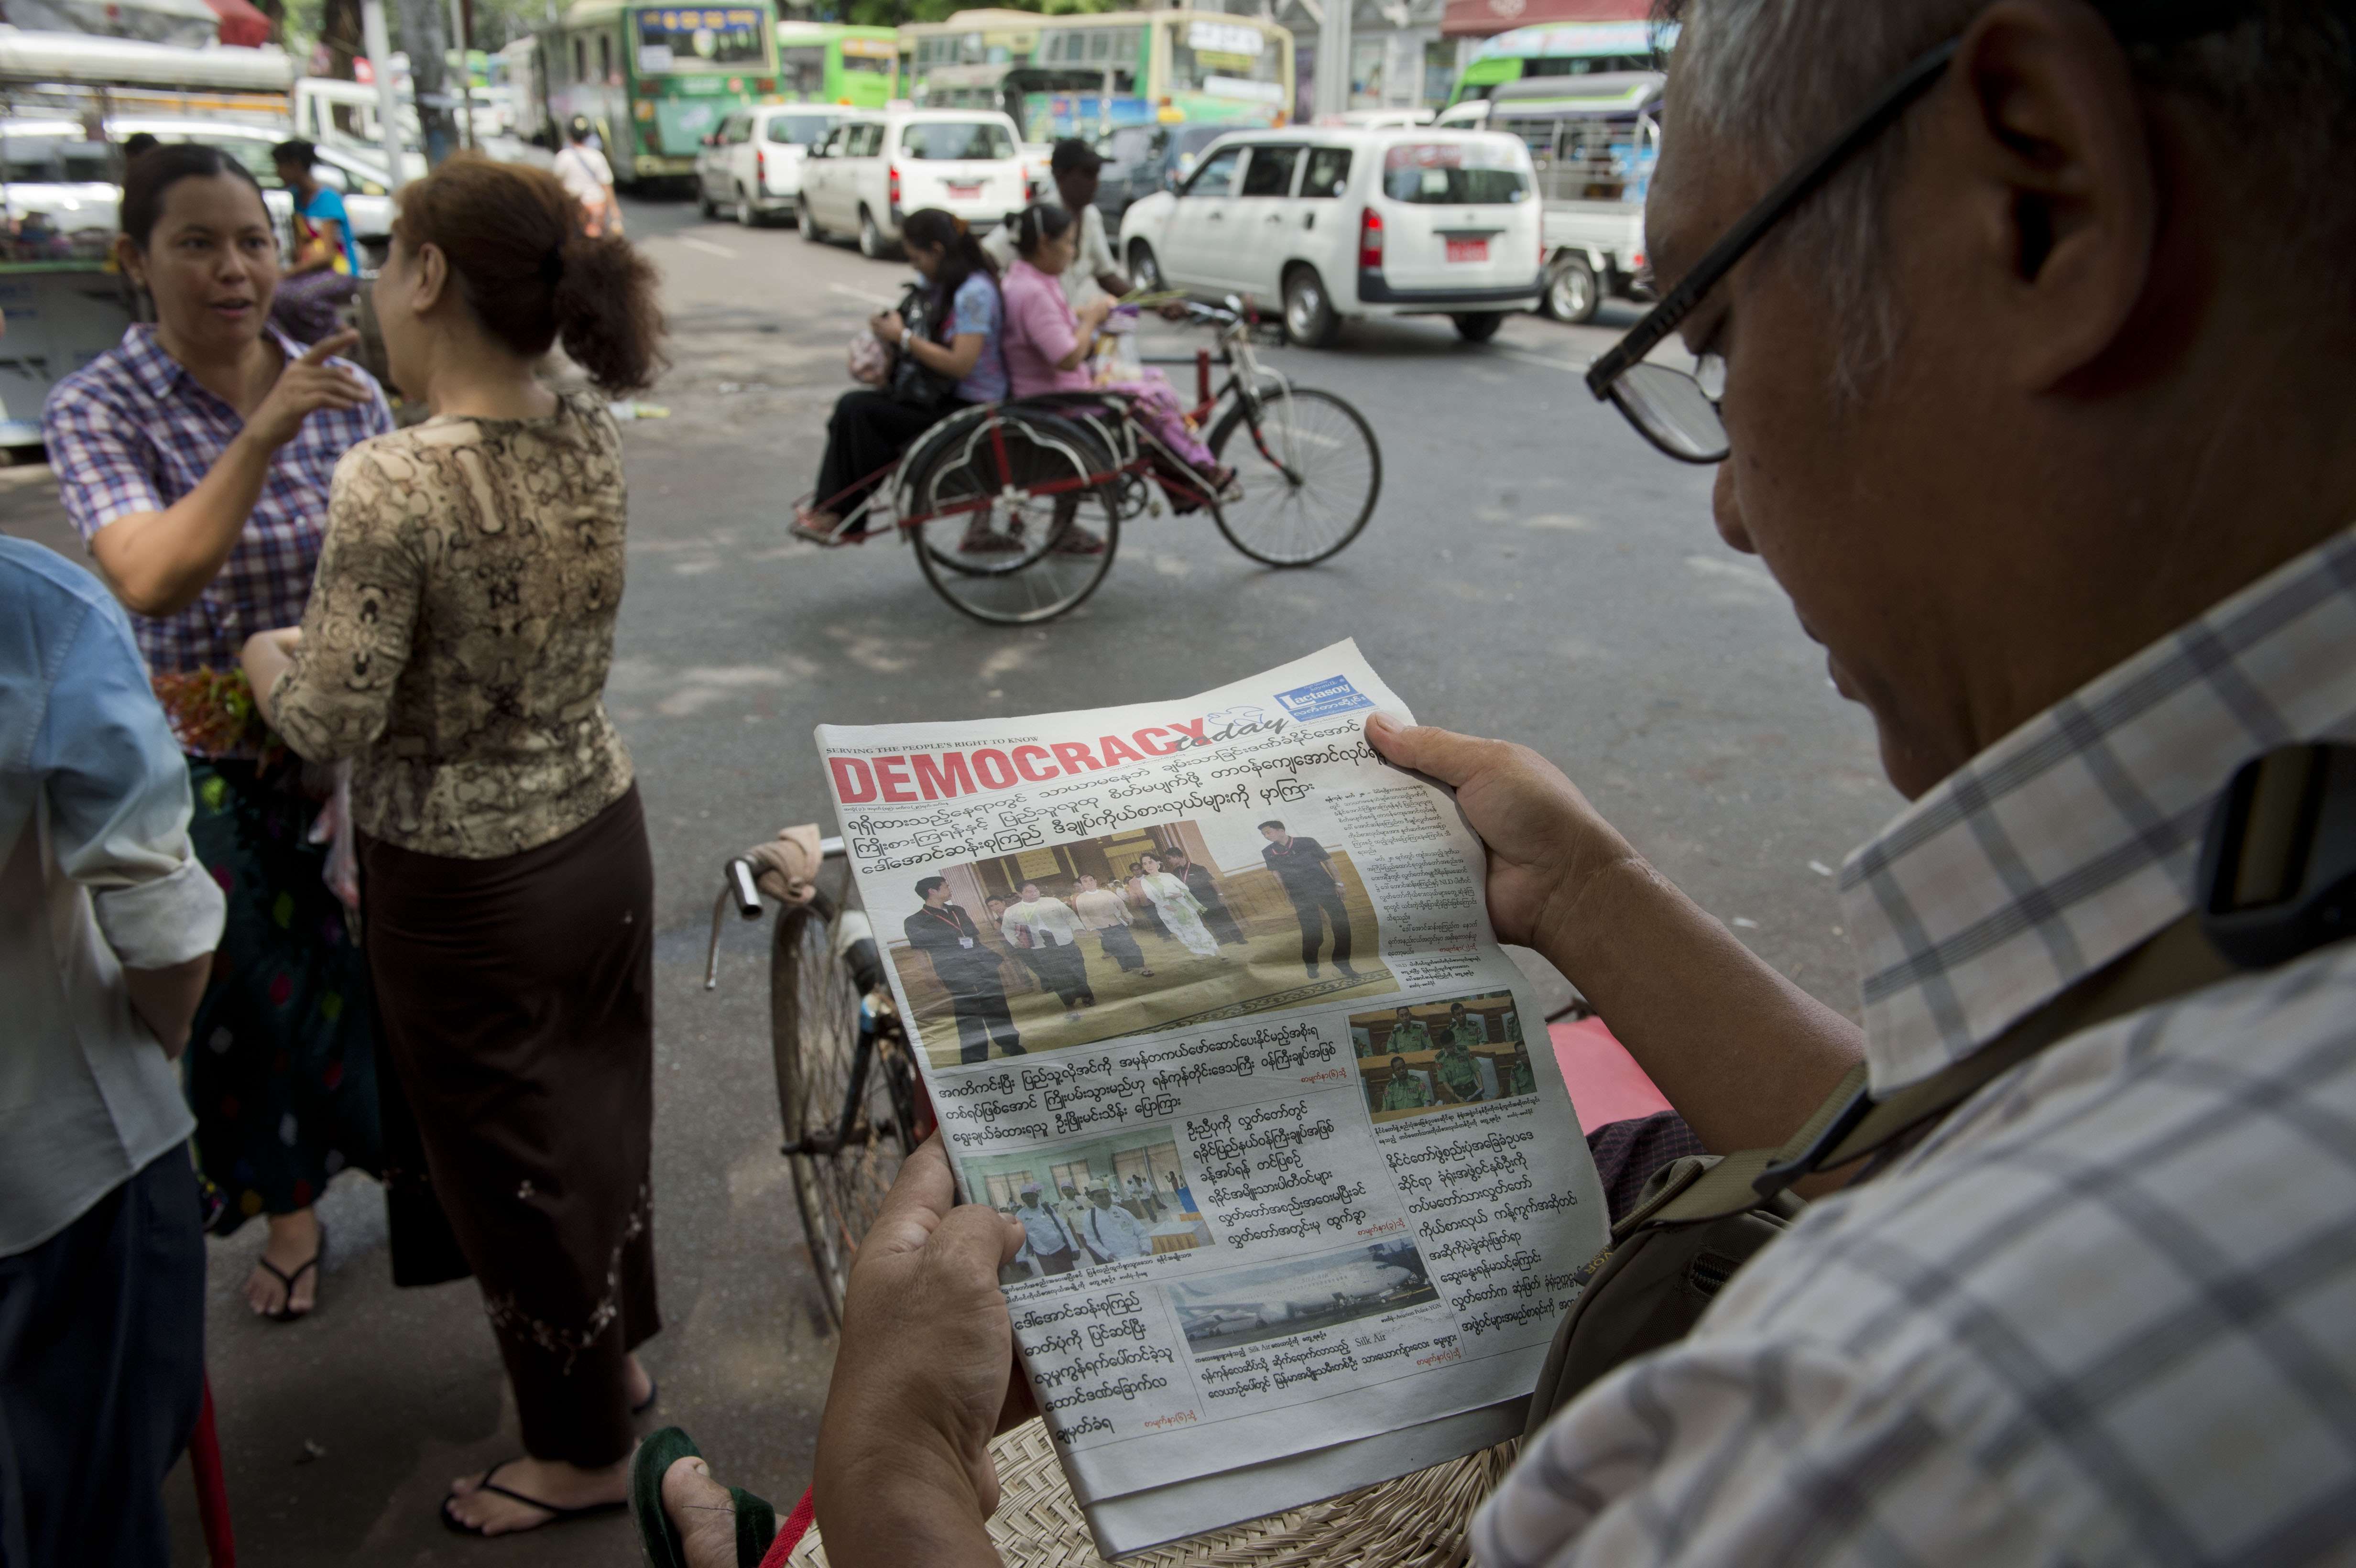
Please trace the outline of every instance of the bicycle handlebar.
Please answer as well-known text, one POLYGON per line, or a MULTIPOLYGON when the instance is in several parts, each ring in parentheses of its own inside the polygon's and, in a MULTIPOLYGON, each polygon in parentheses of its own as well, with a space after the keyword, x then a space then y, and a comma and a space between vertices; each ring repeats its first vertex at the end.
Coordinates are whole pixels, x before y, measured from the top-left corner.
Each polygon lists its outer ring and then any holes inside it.
MULTIPOLYGON (((708 949, 704 989, 716 989, 719 944, 726 912, 733 901, 740 919, 750 922, 761 919, 765 908, 756 883, 754 864, 745 857, 734 857, 724 863, 722 889, 714 903, 708 949)), ((841 859, 847 852, 841 837, 822 838, 819 847, 821 862, 841 859)))

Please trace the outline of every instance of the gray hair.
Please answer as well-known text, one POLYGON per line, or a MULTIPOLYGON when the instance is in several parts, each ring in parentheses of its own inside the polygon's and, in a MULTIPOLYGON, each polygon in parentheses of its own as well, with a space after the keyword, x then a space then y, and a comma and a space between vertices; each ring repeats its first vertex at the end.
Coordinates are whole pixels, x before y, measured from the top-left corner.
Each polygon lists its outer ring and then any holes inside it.
MULTIPOLYGON (((2350 0, 2251 0, 2239 25, 2179 45, 2131 47, 2132 65, 2147 90, 2175 94, 2211 111, 2213 142, 2226 160, 2250 171, 2244 187, 2273 222, 2248 261, 2277 278, 2298 281, 2283 294, 2328 314, 2348 312, 2346 259, 2356 238, 2356 5, 2350 0)), ((1756 165, 1764 179, 1777 178, 1838 131, 1908 61, 1966 28, 1988 0, 1657 0, 1658 19, 1683 24, 1675 62, 1681 113, 1756 165)), ((1896 349, 1903 329, 1881 277, 1883 196, 1905 153, 1910 123, 1902 122, 1858 157, 1772 238, 1785 263, 1806 272, 1846 333, 1837 371, 1843 392, 1858 392, 1896 349)))

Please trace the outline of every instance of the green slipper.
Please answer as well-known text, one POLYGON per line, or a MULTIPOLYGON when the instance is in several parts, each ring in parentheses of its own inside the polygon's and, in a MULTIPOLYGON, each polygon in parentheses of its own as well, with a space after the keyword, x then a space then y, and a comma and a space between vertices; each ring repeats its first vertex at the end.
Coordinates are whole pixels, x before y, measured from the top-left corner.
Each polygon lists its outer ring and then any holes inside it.
MULTIPOLYGON (((646 1561, 653 1568, 688 1568, 682 1540, 661 1506, 661 1482, 670 1467, 683 1457, 701 1457, 700 1450, 683 1430, 673 1425, 656 1432, 643 1441, 633 1456, 629 1504, 646 1561)), ((738 1568, 758 1568, 777 1531, 776 1513, 770 1502, 741 1488, 728 1488, 734 1504, 738 1568)))

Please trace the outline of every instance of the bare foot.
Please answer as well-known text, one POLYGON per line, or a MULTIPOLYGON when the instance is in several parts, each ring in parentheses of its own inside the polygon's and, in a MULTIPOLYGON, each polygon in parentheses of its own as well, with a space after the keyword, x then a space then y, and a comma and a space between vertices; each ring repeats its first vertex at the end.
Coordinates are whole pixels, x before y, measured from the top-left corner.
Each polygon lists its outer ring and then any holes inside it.
POLYGON ((726 1489, 712 1478, 702 1457, 691 1456, 677 1461, 665 1472, 660 1488, 663 1512, 680 1537, 687 1568, 735 1568, 737 1558, 734 1499, 726 1489))
POLYGON ((633 1352, 627 1356, 627 1392, 630 1409, 635 1413, 647 1404, 654 1391, 654 1381, 633 1352))
MULTIPOLYGON (((609 1467, 587 1470, 562 1462, 526 1457, 511 1460, 497 1467, 487 1478, 495 1484, 558 1508, 573 1509, 626 1501, 628 1491, 630 1465, 626 1458, 609 1467)), ((444 1507, 452 1518, 489 1536, 530 1530, 552 1521, 552 1512, 484 1488, 481 1475, 456 1478, 444 1507)))
POLYGON ((307 1208, 268 1218, 269 1236, 261 1258, 294 1281, 291 1291, 276 1275, 257 1264, 242 1287, 250 1307, 256 1315, 270 1316, 288 1309, 297 1316, 310 1312, 316 1305, 319 1268, 304 1268, 319 1256, 321 1232, 315 1211, 307 1208))

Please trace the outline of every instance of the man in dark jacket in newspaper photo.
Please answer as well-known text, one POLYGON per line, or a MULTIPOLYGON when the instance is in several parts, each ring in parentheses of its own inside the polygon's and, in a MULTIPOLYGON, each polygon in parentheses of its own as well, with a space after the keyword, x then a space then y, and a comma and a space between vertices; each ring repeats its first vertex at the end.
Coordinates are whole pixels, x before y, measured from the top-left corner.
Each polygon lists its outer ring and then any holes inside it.
POLYGON ((1468 1047, 1467 1039, 1472 1032, 1461 1019, 1446 1030, 1435 1056, 1434 1071, 1439 1089, 1454 1103, 1469 1103, 1482 1099, 1482 1081, 1478 1064, 1468 1047))
POLYGON ((1271 820, 1258 825, 1266 844, 1262 854, 1267 866, 1276 873, 1294 908, 1301 927, 1302 964, 1310 978, 1318 976, 1320 952, 1328 923, 1332 928, 1332 962, 1341 976, 1356 976, 1350 964, 1352 934, 1342 882, 1333 869, 1330 855, 1315 838, 1291 837, 1281 821, 1271 820))
POLYGON ((993 1040, 1003 1055, 1024 1054, 1003 989, 998 954, 982 942, 973 922, 962 908, 949 902, 947 880, 934 875, 921 880, 916 887, 925 905, 906 918, 903 929, 911 946, 926 952, 948 996, 959 1035, 961 1062, 971 1063, 986 1061, 993 1040))
MULTIPOLYGON (((1661 304, 1586 373, 1601 405, 1500 411, 1528 440, 1624 417, 1664 457, 1712 466, 1719 539, 1763 565, 1877 733, 1884 773, 1909 804, 1843 862, 1837 920, 1857 960, 1856 1019, 1814 997, 1666 877, 1564 772, 1527 747, 1369 713, 1365 739, 1388 762, 1445 785, 1484 847, 1490 925, 1560 968, 1662 1093, 1736 1186, 1806 1168, 1805 1210, 1718 1285, 1697 1319, 1541 1408, 1515 1463, 1448 1548, 1485 1567, 2346 1562, 2356 1524, 2356 957, 2340 847, 2356 840, 2356 8, 2331 0, 1668 0, 1676 22, 1644 229, 1661 304), (1928 1106, 1876 1152, 1815 1168, 1809 1151, 1928 1106)), ((992 1433, 1025 1388, 995 1269, 1015 1243, 994 1210, 959 1203, 937 1139, 913 1154, 854 1264, 814 1467, 814 1510, 833 1568, 994 1564, 992 1433)), ((1621 700, 1565 663, 1556 677, 1501 676, 1521 705, 1621 700)), ((1729 709, 1691 764, 1755 743, 1755 714, 1729 709)), ((1644 826, 1688 845, 1736 828, 1731 816, 1644 826)), ((1800 842, 1772 848, 1804 887, 1800 842)), ((1689 618, 1725 621, 1704 590, 1689 618)))

